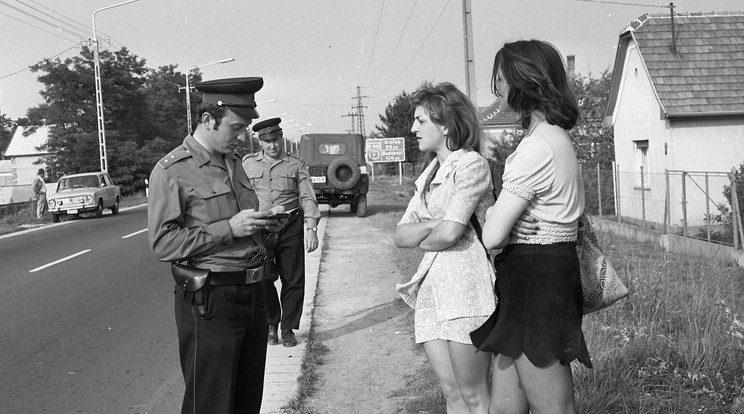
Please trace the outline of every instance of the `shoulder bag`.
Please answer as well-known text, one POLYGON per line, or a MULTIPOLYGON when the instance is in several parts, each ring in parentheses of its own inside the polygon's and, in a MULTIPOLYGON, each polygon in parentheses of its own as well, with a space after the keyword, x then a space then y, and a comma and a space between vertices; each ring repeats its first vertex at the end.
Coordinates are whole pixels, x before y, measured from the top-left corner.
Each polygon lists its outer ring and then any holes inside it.
POLYGON ((595 233, 588 217, 583 213, 579 219, 576 249, 580 264, 580 268, 583 296, 583 313, 588 314, 605 308, 628 295, 629 291, 600 247, 595 233))

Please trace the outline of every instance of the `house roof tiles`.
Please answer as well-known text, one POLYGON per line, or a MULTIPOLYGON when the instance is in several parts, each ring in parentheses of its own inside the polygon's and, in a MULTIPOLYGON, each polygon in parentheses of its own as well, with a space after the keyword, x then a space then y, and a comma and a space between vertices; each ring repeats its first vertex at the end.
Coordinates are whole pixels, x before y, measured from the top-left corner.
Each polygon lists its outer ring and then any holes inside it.
POLYGON ((37 149, 48 142, 50 126, 39 126, 32 129, 21 127, 17 127, 11 140, 3 154, 6 158, 24 156, 44 155, 49 153, 37 149))
POLYGON ((675 14, 674 19, 675 40, 676 48, 672 47, 672 20, 670 15, 644 15, 632 22, 620 38, 630 35, 635 39, 661 103, 668 114, 678 115, 729 112, 744 112, 744 12, 727 12, 723 13, 697 13, 675 14))

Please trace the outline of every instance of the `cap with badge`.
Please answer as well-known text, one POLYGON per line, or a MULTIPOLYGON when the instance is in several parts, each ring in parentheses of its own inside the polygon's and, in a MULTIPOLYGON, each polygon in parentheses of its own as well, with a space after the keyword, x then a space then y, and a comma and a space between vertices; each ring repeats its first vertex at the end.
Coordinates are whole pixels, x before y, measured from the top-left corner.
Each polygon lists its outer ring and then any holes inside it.
POLYGON ((258 133, 258 139, 267 141, 275 138, 276 137, 281 137, 283 136, 281 127, 279 125, 282 119, 277 117, 278 118, 270 118, 254 124, 252 128, 254 132, 258 133))
POLYGON ((227 107, 241 117, 248 119, 260 118, 256 109, 256 105, 254 94, 262 88, 263 84, 263 78, 259 77, 237 77, 235 78, 217 79, 198 83, 194 85, 195 89, 202 92, 202 96, 203 102, 227 107))

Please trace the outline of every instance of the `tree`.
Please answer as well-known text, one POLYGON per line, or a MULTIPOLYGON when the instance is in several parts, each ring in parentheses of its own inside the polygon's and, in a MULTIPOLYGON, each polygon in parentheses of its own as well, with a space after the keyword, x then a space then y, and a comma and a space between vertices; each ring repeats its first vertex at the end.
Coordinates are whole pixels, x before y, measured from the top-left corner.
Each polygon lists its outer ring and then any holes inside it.
POLYGON ((0 154, 5 152, 12 138, 13 131, 15 124, 13 121, 0 111, 0 154))
MULTIPOLYGON (((166 65, 149 71, 146 78, 143 91, 148 112, 148 121, 150 125, 150 134, 154 137, 159 137, 172 144, 171 148, 177 146, 189 132, 186 126, 186 107, 185 92, 178 89, 185 84, 185 74, 180 72, 176 71, 177 65, 166 65)), ((201 93, 191 93, 192 121, 196 119, 194 112, 201 102, 201 93)), ((197 70, 190 75, 190 84, 192 85, 201 81, 201 73, 197 70)))
POLYGON ((419 151, 417 142, 414 134, 410 132, 415 108, 412 107, 410 101, 411 95, 404 91, 399 95, 397 95, 392 103, 389 103, 385 110, 385 115, 379 115, 382 125, 375 125, 377 131, 373 132, 372 136, 377 137, 405 137, 405 153, 406 161, 416 164, 421 159, 422 153, 419 151))

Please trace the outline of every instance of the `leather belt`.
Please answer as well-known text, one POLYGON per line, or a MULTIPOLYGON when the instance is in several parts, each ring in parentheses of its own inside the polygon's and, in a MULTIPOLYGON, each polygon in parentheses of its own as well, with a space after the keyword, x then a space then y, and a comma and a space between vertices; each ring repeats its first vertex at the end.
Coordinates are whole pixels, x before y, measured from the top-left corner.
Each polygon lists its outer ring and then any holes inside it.
POLYGON ((262 266, 258 268, 246 269, 242 271, 237 271, 221 272, 211 271, 209 275, 209 281, 210 285, 222 286, 229 285, 236 285, 251 284, 259 282, 263 280, 264 270, 262 266))

